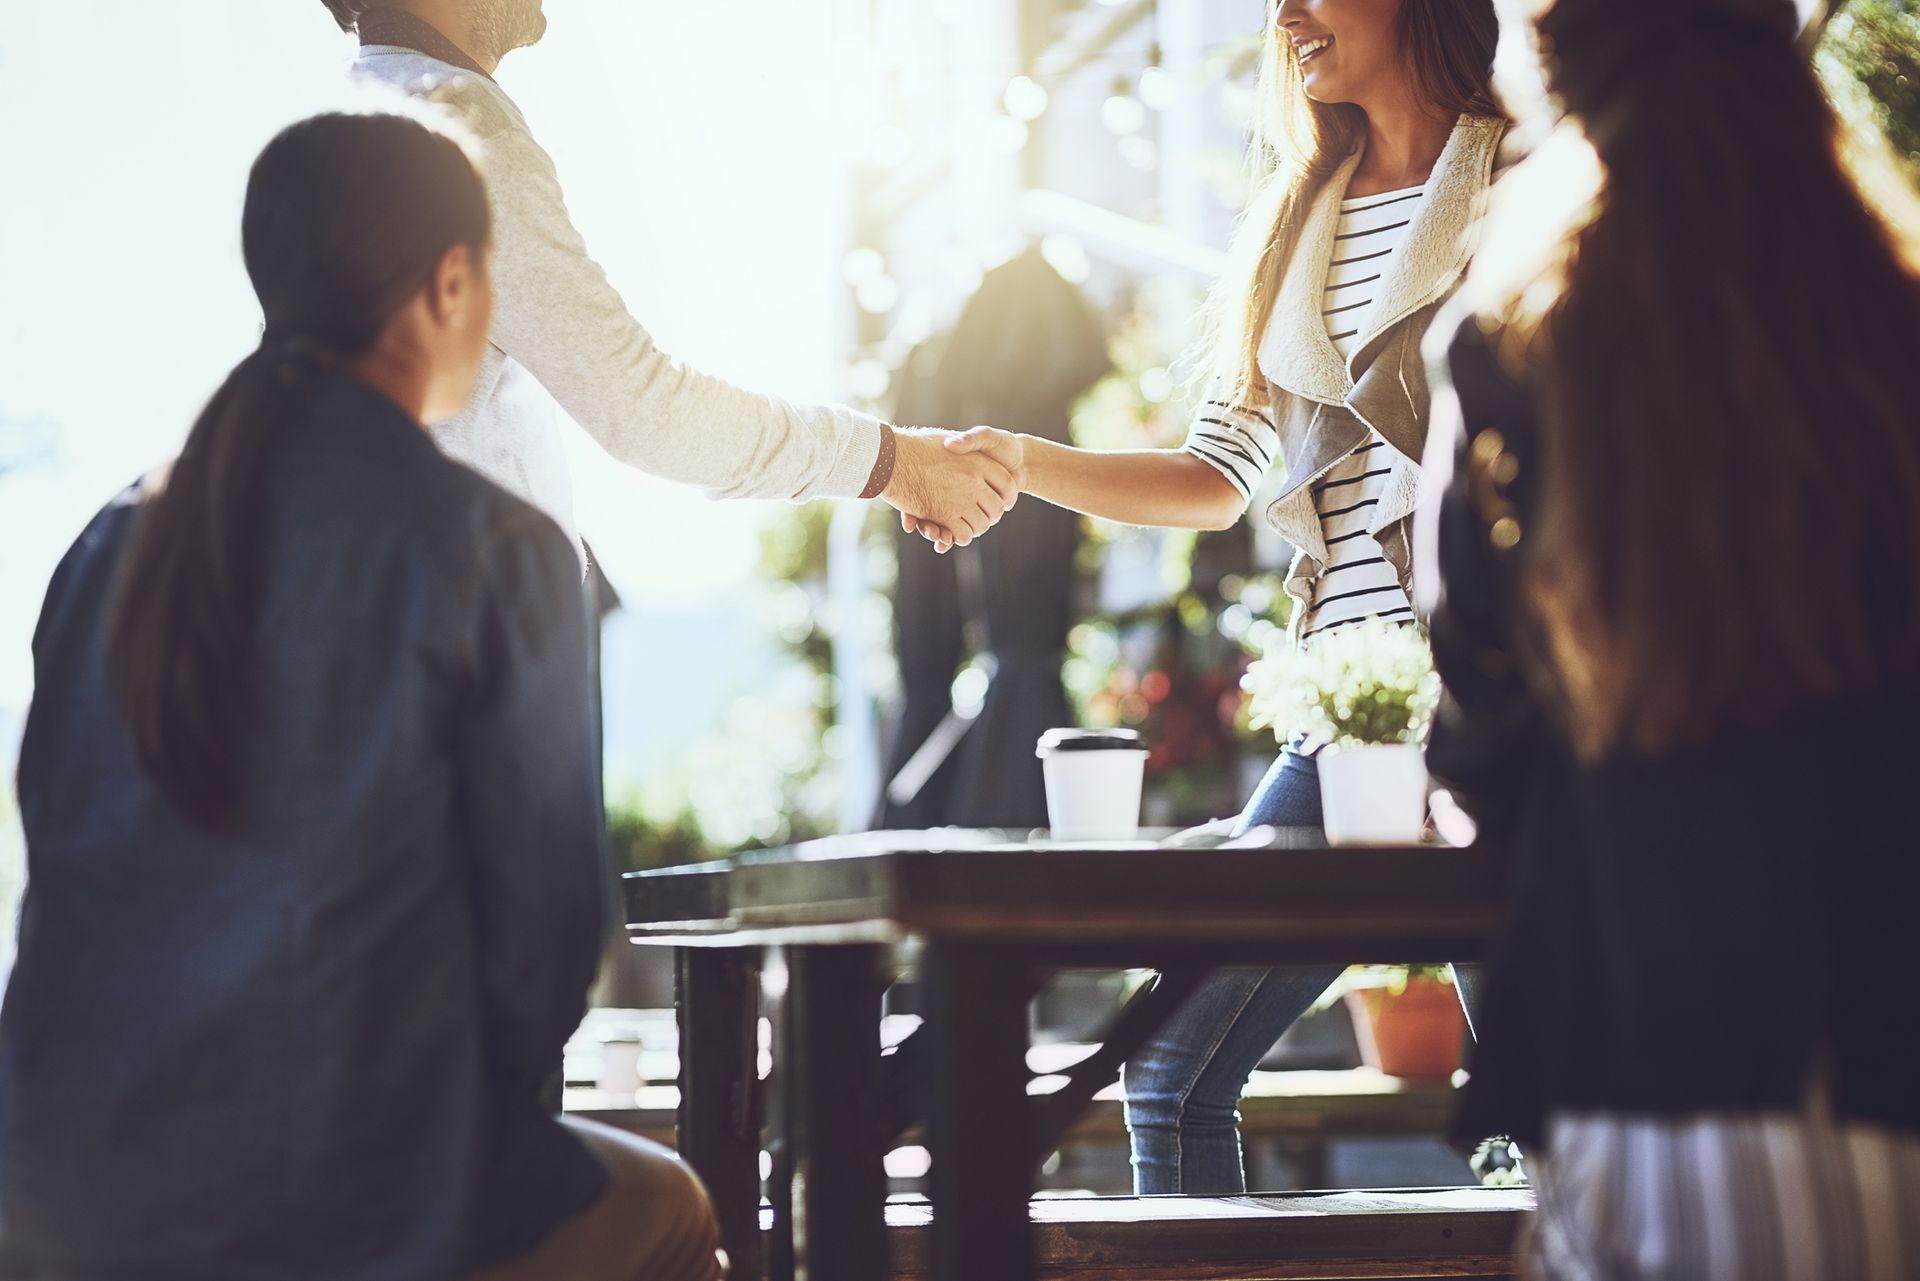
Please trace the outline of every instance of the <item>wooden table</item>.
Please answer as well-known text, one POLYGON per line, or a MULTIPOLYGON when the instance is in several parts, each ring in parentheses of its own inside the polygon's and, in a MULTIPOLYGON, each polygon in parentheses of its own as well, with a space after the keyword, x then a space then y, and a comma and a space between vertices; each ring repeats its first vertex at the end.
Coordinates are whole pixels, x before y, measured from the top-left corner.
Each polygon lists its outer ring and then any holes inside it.
POLYGON ((629 929, 635 943, 677 947, 682 1042, 680 1144, 712 1188, 739 1277, 792 1275, 817 1281, 875 1281, 888 1275, 883 1154, 917 1104, 932 1149, 933 1269, 939 1281, 1030 1281, 1034 1246, 1027 1206, 1037 1166, 1095 1091, 1209 971, 1220 966, 1344 962, 1438 962, 1479 960, 1497 919, 1498 860, 1486 850, 1430 847, 1328 850, 1317 832, 1279 829, 1260 847, 1193 849, 1146 845, 1037 844, 966 832, 885 833, 839 838, 704 866, 636 874, 626 880, 629 929), (1048 973, 1062 968, 1158 968, 1163 982, 1120 1012, 1104 1039, 1114 1048, 1054 1095, 1028 1097, 1026 1004, 1048 973), (761 951, 780 947, 788 975, 778 1056, 782 1082, 774 1100, 793 1205, 771 1259, 761 1259, 759 1224, 760 1109, 756 1070, 761 951), (919 946, 924 1025, 901 1072, 883 1069, 877 1031, 887 950, 909 939, 919 946))

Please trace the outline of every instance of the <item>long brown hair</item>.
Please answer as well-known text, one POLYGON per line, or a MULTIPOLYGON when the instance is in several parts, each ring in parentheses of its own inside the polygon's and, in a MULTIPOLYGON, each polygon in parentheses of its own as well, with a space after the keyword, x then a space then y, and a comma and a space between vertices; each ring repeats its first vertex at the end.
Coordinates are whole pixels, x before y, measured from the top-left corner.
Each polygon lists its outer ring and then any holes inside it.
POLYGON ((490 236, 486 192, 462 145, 418 120, 394 114, 328 114, 297 123, 272 140, 252 167, 242 221, 243 259, 266 316, 263 344, 234 369, 204 409, 163 480, 151 484, 121 572, 107 640, 108 677, 143 769, 187 818, 218 828, 235 813, 258 690, 254 687, 253 635, 271 553, 265 480, 275 435, 295 424, 317 368, 368 353, 404 304, 426 286, 447 251, 460 244, 484 255, 490 236))
POLYGON ((1796 18, 1788 0, 1558 0, 1536 19, 1548 84, 1591 150, 1598 182, 1544 266, 1499 283, 1495 320, 1504 357, 1538 386, 1543 412, 1536 518, 1522 545, 1522 581, 1543 633, 1543 665, 1582 755, 1683 749, 1727 728, 1772 725, 1823 699, 1868 693, 1920 670, 1920 283, 1840 162, 1837 120, 1795 40, 1796 18))
MULTIPOLYGON (((1258 351, 1298 237, 1300 223, 1324 184, 1366 139, 1366 115, 1358 105, 1317 103, 1307 95, 1297 51, 1278 23, 1278 0, 1269 0, 1251 152, 1257 183, 1235 235, 1228 266, 1214 293, 1211 370, 1233 387, 1235 400, 1245 400, 1260 384, 1258 351)), ((1417 94, 1439 118, 1500 115, 1490 84, 1498 27, 1492 0, 1403 0, 1396 38, 1417 94)))

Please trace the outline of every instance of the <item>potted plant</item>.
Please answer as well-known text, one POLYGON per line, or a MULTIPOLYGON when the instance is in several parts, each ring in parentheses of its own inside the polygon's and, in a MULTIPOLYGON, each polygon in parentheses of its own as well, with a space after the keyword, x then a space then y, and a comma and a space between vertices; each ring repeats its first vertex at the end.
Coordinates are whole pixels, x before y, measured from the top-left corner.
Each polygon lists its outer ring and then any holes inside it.
POLYGON ((1371 620, 1328 632, 1302 645, 1277 644, 1250 668, 1244 683, 1251 696, 1254 725, 1272 728, 1282 743, 1303 737, 1303 750, 1317 751, 1326 834, 1333 845, 1386 845, 1418 842, 1426 825, 1427 779, 1421 747, 1439 697, 1439 683, 1424 633, 1417 627, 1371 620))
POLYGON ((1389 1075, 1413 1079, 1448 1080, 1460 1063, 1465 1029, 1464 1018, 1448 966, 1441 965, 1354 967, 1344 977, 1344 995, 1364 1063, 1389 1075))

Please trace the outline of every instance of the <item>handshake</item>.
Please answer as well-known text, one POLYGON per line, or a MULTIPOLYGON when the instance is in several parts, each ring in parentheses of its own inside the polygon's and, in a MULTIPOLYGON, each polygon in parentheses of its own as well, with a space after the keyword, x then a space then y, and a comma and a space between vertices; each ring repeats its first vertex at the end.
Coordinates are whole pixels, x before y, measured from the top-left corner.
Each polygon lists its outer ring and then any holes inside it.
POLYGON ((901 512, 902 529, 925 536, 940 554, 967 544, 993 526, 1015 503, 1025 484, 1024 444, 1019 436, 990 427, 978 427, 961 434, 928 429, 897 429, 897 455, 893 477, 880 497, 901 512))

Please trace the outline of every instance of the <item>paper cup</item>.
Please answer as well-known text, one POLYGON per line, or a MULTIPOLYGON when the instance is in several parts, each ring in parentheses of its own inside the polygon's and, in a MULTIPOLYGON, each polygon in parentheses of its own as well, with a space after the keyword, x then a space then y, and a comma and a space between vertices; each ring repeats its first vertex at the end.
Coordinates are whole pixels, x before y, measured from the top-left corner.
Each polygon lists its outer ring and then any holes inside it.
POLYGON ((1144 768, 1148 753, 1138 733, 1124 730, 1100 731, 1055 728, 1041 737, 1036 752, 1043 765, 1052 839, 1070 841, 1132 840, 1138 836, 1144 768))

